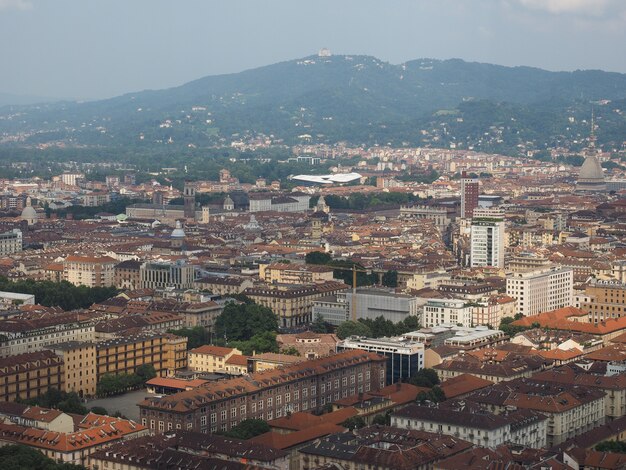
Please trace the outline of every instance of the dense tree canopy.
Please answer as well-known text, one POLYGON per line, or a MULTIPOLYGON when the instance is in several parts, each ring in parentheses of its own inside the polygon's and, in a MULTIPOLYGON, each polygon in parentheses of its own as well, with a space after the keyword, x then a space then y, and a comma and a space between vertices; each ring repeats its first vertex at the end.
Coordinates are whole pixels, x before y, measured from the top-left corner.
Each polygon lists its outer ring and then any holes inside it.
POLYGON ((87 408, 83 405, 81 400, 77 393, 73 392, 68 393, 54 388, 49 388, 44 394, 32 399, 24 400, 23 402, 31 405, 35 405, 47 408, 53 408, 67 413, 84 414, 88 412, 87 408))
POLYGON ((265 332, 276 332, 278 329, 278 319, 271 309, 254 303, 250 304, 242 304, 231 302, 225 306, 223 311, 217 319, 215 325, 216 335, 219 339, 224 338, 228 341, 246 341, 252 339, 253 336, 265 332))
POLYGON ((187 349, 194 349, 203 345, 210 344, 211 342, 211 335, 204 327, 200 326, 190 328, 186 327, 180 329, 174 330, 169 330, 169 332, 178 336, 183 336, 188 338, 187 349))
POLYGON ((371 337, 372 333, 369 327, 363 323, 359 321, 356 322, 352 321, 346 321, 341 324, 337 329, 336 333, 339 338, 343 339, 347 338, 351 336, 362 336, 371 337))
POLYGON ((229 437, 246 440, 270 431, 270 426, 266 421, 258 419, 245 419, 229 431, 220 434, 229 437))
POLYGON ((428 368, 423 368, 413 375, 411 377, 408 381, 411 384, 416 386, 432 388, 440 383, 440 380, 437 373, 434 369, 428 368))
POLYGON ((21 280, 13 282, 4 277, 0 276, 0 290, 35 295, 35 299, 36 303, 46 306, 57 306, 67 310, 71 310, 90 307, 93 303, 97 303, 116 295, 118 291, 115 287, 98 287, 92 288, 84 286, 76 286, 66 281, 59 282, 45 281, 38 281, 30 279, 21 280))
POLYGON ((58 463, 42 454, 36 450, 26 446, 20 445, 9 445, 0 448, 0 460, 2 470, 86 470, 83 466, 65 463, 58 463))

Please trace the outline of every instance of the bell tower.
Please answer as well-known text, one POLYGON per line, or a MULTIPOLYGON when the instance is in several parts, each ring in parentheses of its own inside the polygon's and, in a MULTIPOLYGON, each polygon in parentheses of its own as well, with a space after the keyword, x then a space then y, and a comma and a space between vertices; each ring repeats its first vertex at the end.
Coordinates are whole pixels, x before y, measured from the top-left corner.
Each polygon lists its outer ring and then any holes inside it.
POLYGON ((195 219, 195 188, 190 181, 185 181, 184 188, 183 196, 184 200, 184 214, 185 218, 190 219, 195 219))

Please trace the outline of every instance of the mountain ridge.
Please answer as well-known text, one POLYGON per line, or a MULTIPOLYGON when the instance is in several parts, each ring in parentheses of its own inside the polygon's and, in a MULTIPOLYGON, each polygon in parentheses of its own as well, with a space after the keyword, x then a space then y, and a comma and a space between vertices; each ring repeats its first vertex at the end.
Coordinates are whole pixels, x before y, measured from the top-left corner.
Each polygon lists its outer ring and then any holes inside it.
MULTIPOLYGON (((626 74, 593 70, 554 72, 527 66, 506 66, 451 59, 416 59, 395 65, 367 55, 338 55, 326 57, 312 55, 233 73, 207 76, 167 89, 132 92, 108 99, 84 102, 62 102, 31 106, 0 107, 0 133, 25 132, 21 145, 60 141, 83 145, 111 146, 120 145, 161 145, 168 142, 175 145, 214 146, 236 138, 269 135, 290 144, 301 142, 303 134, 313 142, 391 143, 436 144, 480 145, 480 132, 503 122, 481 116, 489 106, 493 115, 506 113, 523 128, 546 127, 555 128, 546 141, 568 135, 569 117, 581 122, 589 114, 592 101, 608 102, 626 100, 626 74), (440 124, 461 133, 416 137, 416 130, 429 132, 440 124), (480 124, 465 143, 460 142, 468 126, 460 125, 467 119, 480 124)), ((623 117, 608 110, 598 113, 609 135, 619 135, 625 124, 623 117)), ((514 142, 515 128, 507 138, 506 146, 513 148, 531 134, 526 131, 514 142)))

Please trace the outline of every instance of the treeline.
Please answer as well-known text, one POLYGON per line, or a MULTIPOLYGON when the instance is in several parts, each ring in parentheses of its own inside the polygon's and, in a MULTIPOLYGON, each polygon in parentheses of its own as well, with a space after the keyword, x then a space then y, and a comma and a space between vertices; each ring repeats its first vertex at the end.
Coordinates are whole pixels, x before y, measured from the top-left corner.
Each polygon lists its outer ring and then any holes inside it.
POLYGON ((100 379, 97 385, 96 394, 99 397, 104 397, 122 394, 128 391, 143 388, 146 381, 156 377, 156 370, 152 364, 144 364, 136 368, 134 373, 130 374, 126 373, 116 374, 104 374, 100 379))
POLYGON ((41 305, 52 307, 58 306, 65 310, 70 310, 86 308, 93 304, 107 299, 117 294, 118 290, 114 287, 96 287, 92 288, 85 286, 76 286, 66 281, 57 282, 49 281, 38 281, 30 279, 11 281, 7 277, 0 276, 0 291, 4 291, 35 295, 35 302, 41 305))
POLYGON ((325 196, 326 204, 332 209, 337 210, 363 210, 387 206, 396 206, 420 201, 421 199, 411 193, 397 192, 384 192, 367 194, 356 192, 346 197, 335 195, 331 195, 325 196))
POLYGON ((120 214, 125 213, 127 207, 132 204, 146 202, 145 200, 139 199, 131 199, 126 197, 122 197, 103 205, 99 206, 91 207, 76 205, 54 211, 47 206, 45 210, 48 217, 51 213, 55 213, 60 218, 66 218, 69 214, 76 220, 93 219, 97 213, 101 213, 120 214))
POLYGON ((398 336, 420 328, 418 317, 410 315, 401 322, 395 323, 381 316, 374 319, 360 319, 355 322, 351 320, 344 322, 337 328, 336 333, 341 340, 351 336, 363 336, 371 338, 376 338, 398 336))

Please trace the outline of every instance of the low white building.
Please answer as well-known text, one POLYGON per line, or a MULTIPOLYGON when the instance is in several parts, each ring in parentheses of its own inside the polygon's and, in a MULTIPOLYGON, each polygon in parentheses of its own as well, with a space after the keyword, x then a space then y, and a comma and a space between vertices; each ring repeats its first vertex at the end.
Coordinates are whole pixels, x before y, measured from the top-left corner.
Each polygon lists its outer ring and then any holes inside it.
POLYGON ((35 296, 32 294, 26 294, 10 292, 0 292, 0 309, 8 309, 12 307, 16 307, 20 305, 35 305, 35 296))
POLYGON ((465 301, 457 299, 429 299, 423 309, 423 326, 428 327, 433 327, 445 323, 450 324, 454 324, 465 327, 471 327, 473 319, 473 306, 465 301))

